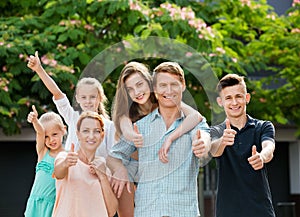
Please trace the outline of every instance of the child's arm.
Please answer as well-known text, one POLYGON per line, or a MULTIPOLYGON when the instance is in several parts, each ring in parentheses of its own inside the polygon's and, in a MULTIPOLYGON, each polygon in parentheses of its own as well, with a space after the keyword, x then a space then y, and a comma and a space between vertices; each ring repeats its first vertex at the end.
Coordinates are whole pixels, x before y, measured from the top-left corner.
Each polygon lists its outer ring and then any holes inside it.
POLYGON ((66 177, 68 173, 68 168, 77 164, 78 157, 78 153, 74 152, 74 144, 71 145, 71 150, 68 152, 66 157, 64 158, 59 158, 56 160, 55 161, 54 170, 54 174, 55 178, 60 179, 62 179, 66 177))
POLYGON ((159 152, 159 157, 162 162, 166 163, 168 162, 167 155, 168 152, 171 145, 171 143, 184 134, 188 132, 195 127, 198 123, 202 121, 203 118, 201 114, 196 110, 186 104, 182 102, 181 104, 181 108, 183 112, 186 117, 180 126, 173 132, 167 137, 159 152))
POLYGON ((120 128, 122 132, 122 134, 125 138, 126 139, 134 143, 136 147, 142 147, 143 143, 143 138, 141 134, 139 134, 139 133, 136 126, 134 124, 134 128, 130 119, 130 118, 124 115, 120 118, 120 128))
POLYGON ((44 155, 46 153, 47 149, 45 145, 45 131, 43 127, 40 123, 38 119, 38 113, 34 105, 32 105, 32 112, 29 113, 27 119, 28 122, 33 124, 34 129, 36 133, 36 149, 38 157, 38 161, 40 161, 44 155))
POLYGON ((55 82, 46 72, 42 66, 38 55, 38 50, 37 52, 36 50, 35 55, 36 56, 30 55, 28 64, 26 65, 30 68, 36 72, 47 88, 52 94, 53 95, 55 100, 58 100, 64 97, 64 94, 60 89, 55 82))

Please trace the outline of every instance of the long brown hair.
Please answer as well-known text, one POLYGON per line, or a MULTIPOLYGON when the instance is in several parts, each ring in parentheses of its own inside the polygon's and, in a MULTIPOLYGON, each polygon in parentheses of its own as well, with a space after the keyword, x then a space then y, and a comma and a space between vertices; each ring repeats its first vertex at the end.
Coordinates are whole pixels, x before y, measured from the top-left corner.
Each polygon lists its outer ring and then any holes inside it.
POLYGON ((121 72, 118 80, 116 94, 113 105, 112 119, 115 125, 116 131, 116 135, 118 138, 121 134, 120 122, 120 118, 124 115, 130 118, 132 122, 135 122, 144 116, 142 112, 138 103, 132 101, 127 91, 125 84, 126 79, 133 74, 137 73, 143 77, 148 84, 150 88, 150 100, 153 104, 157 104, 157 102, 153 91, 152 82, 152 77, 147 66, 142 63, 136 62, 133 61, 125 65, 121 72))

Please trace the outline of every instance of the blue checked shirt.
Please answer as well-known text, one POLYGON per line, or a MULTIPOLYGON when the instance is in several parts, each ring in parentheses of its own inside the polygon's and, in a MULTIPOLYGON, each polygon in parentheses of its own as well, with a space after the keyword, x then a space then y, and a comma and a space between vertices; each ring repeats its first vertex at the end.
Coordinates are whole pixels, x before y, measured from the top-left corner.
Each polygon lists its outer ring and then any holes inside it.
MULTIPOLYGON (((192 147, 192 140, 196 130, 200 129, 209 133, 209 128, 204 118, 192 131, 185 134, 172 143, 168 155, 169 162, 165 164, 160 161, 158 155, 159 150, 166 138, 171 133, 184 121, 183 113, 167 130, 164 121, 157 109, 147 116, 137 122, 138 128, 144 139, 144 143, 142 148, 138 148, 139 160, 137 172, 138 180, 138 185, 135 194, 135 217, 160 217, 164 216, 173 217, 194 217, 199 216, 197 184, 197 178, 200 164, 200 160, 193 154, 192 147)), ((137 148, 132 143, 122 139, 112 147, 110 155, 115 158, 121 159, 125 166, 130 165, 130 156, 137 148)))

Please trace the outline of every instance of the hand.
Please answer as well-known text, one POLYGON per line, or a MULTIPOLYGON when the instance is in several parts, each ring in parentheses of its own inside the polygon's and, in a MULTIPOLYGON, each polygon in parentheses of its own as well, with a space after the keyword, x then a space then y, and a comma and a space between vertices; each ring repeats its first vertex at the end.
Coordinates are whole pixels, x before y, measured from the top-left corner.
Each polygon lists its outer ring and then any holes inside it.
POLYGON ((37 121, 38 119, 37 120, 38 116, 38 113, 34 105, 32 105, 32 112, 29 113, 27 119, 27 120, 29 123, 33 123, 37 121))
POLYGON ((68 168, 77 164, 78 158, 78 153, 74 151, 74 145, 72 142, 71 146, 71 150, 69 151, 65 160, 65 164, 67 168, 68 166, 68 168))
POLYGON ((206 157, 208 154, 210 147, 208 147, 208 146, 201 137, 201 131, 199 130, 198 129, 192 143, 192 147, 193 153, 194 153, 196 157, 200 158, 202 157, 206 157))
POLYGON ((172 143, 172 141, 170 137, 168 137, 164 142, 161 148, 160 149, 158 155, 159 153, 159 158, 162 163, 168 163, 168 154, 170 147, 172 143))
POLYGON ((137 148, 139 148, 143 146, 143 136, 140 134, 137 126, 135 122, 133 126, 135 134, 133 137, 133 140, 132 140, 134 144, 137 148))
POLYGON ((35 71, 36 71, 40 70, 41 66, 41 63, 38 55, 38 51, 36 51, 35 54, 35 56, 31 55, 29 56, 29 60, 27 66, 31 69, 35 71))
POLYGON ((226 129, 224 130, 221 143, 225 146, 231 146, 234 144, 235 134, 236 136, 236 131, 232 129, 231 130, 230 121, 229 119, 226 119, 226 129))
POLYGON ((127 169, 123 166, 122 165, 113 175, 111 181, 111 185, 113 190, 117 197, 118 198, 120 198, 124 188, 125 186, 127 190, 130 194, 131 192, 131 188, 129 180, 128 175, 127 169))
POLYGON ((106 177, 106 165, 104 161, 99 160, 95 160, 90 163, 90 173, 93 174, 97 175, 100 180, 104 177, 106 177))
POLYGON ((264 164, 264 160, 260 153, 258 151, 257 153, 256 147, 254 144, 252 147, 252 156, 248 158, 249 165, 250 164, 253 168, 254 170, 258 170, 263 168, 264 164))

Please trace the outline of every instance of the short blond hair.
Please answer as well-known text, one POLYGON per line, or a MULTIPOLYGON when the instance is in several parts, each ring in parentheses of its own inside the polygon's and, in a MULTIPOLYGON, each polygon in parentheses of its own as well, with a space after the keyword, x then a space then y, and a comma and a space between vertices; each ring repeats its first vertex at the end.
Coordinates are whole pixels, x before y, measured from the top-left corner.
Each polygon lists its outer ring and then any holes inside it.
POLYGON ((179 80, 181 83, 185 83, 184 72, 180 65, 178 63, 174 62, 163 62, 156 67, 153 72, 153 86, 155 86, 157 82, 157 74, 162 73, 167 73, 171 74, 176 75, 178 76, 179 80))
POLYGON ((47 112, 41 115, 39 119, 40 123, 43 125, 47 123, 51 122, 57 125, 61 130, 65 131, 65 126, 62 119, 60 115, 54 112, 50 111, 51 112, 47 112))

